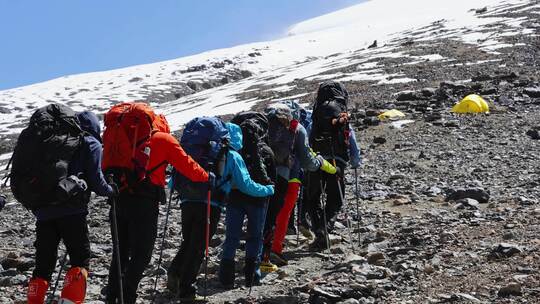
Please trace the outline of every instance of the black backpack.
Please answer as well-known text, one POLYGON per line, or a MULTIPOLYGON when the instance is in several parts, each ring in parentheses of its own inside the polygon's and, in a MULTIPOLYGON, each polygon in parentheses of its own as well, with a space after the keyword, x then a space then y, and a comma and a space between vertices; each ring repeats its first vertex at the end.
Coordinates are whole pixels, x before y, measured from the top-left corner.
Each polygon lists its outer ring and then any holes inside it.
POLYGON ((268 138, 268 121, 265 115, 261 113, 252 111, 248 111, 239 113, 232 118, 231 122, 240 126, 243 136, 243 146, 239 153, 243 158, 251 178, 256 182, 263 184, 271 184, 273 176, 270 166, 264 161, 268 159, 268 151, 271 150, 267 144, 268 138))
POLYGON ((28 127, 23 130, 19 136, 11 159, 10 184, 13 195, 26 209, 35 210, 44 206, 53 205, 64 203, 67 198, 61 188, 61 182, 67 179, 69 163, 83 142, 84 133, 79 126, 75 112, 67 106, 59 104, 50 104, 35 111, 31 117, 28 127))
POLYGON ((333 81, 328 81, 322 83, 319 87, 312 114, 312 127, 310 135, 310 145, 315 151, 320 153, 324 156, 333 158, 338 157, 345 161, 349 161, 349 138, 350 130, 348 124, 343 124, 333 125, 332 120, 339 117, 340 113, 347 113, 348 93, 345 88, 341 83, 333 81))

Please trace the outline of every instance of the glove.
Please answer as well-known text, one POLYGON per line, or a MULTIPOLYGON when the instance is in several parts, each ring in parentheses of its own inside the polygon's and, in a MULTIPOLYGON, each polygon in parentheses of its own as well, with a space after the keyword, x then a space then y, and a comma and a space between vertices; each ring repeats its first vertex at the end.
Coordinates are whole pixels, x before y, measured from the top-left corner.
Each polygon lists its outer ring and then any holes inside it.
POLYGON ((329 174, 336 174, 336 167, 335 167, 326 160, 320 155, 319 154, 316 158, 321 162, 320 170, 321 170, 329 174))
POLYGON ((212 172, 208 172, 208 180, 207 182, 209 190, 215 189, 217 186, 217 179, 214 173, 212 172))
POLYGON ((349 118, 347 113, 340 113, 338 117, 333 119, 332 120, 332 125, 338 125, 336 124, 343 125, 347 123, 349 118))
POLYGON ((341 177, 343 177, 343 172, 339 166, 335 166, 336 171, 335 175, 341 177))
POLYGON ((274 185, 268 185, 266 186, 267 190, 268 196, 270 196, 274 195, 274 185))
POLYGON ((110 181, 108 185, 111 187, 112 191, 112 192, 110 197, 118 197, 119 195, 119 189, 116 183, 112 181, 110 181))

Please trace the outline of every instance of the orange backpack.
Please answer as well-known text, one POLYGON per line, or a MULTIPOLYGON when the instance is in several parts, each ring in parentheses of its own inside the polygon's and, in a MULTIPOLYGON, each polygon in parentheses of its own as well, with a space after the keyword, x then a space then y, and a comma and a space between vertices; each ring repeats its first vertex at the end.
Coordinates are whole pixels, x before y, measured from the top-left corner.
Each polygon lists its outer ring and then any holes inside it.
POLYGON ((147 168, 151 150, 149 145, 151 136, 157 132, 164 132, 169 133, 170 129, 164 116, 155 114, 153 110, 148 104, 139 102, 126 102, 114 106, 106 113, 104 118, 105 128, 103 136, 103 153, 102 168, 106 174, 113 174, 115 181, 119 186, 121 190, 132 187, 146 179, 149 174, 166 163, 159 164, 156 168, 147 168))

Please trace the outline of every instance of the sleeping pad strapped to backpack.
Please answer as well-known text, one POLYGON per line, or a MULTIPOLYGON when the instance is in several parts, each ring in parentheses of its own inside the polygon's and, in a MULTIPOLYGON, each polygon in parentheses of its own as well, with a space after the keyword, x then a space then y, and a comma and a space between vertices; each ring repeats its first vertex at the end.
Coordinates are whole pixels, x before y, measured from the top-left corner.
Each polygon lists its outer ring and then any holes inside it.
POLYGON ((317 152, 326 157, 338 158, 348 162, 349 159, 349 135, 350 131, 348 123, 340 124, 341 123, 333 124, 332 120, 338 118, 347 112, 348 93, 345 88, 341 83, 333 81, 328 81, 322 83, 319 87, 312 115, 312 126, 310 136, 310 143, 312 148, 317 152))
POLYGON ((34 210, 46 206, 64 203, 69 197, 62 196, 60 184, 68 178, 68 165, 83 142, 84 133, 79 126, 75 112, 67 106, 59 104, 50 104, 35 111, 30 119, 29 125, 20 134, 11 159, 10 185, 15 198, 27 209, 34 210))
POLYGON ((151 172, 166 164, 165 162, 153 168, 148 168, 148 164, 151 151, 150 144, 150 140, 153 134, 157 132, 164 132, 169 133, 169 126, 164 116, 155 114, 152 108, 145 103, 133 102, 126 102, 114 106, 106 113, 104 118, 105 126, 103 137, 103 145, 104 143, 102 168, 106 174, 113 174, 115 180, 121 191, 127 190, 131 192, 147 178, 151 172))
MULTIPOLYGON (((180 140, 180 144, 186 153, 192 157, 197 163, 207 171, 215 174, 218 185, 225 183, 230 177, 223 176, 227 154, 229 147, 230 137, 228 129, 223 121, 216 117, 197 117, 187 123, 180 140)), ((200 183, 196 183, 191 181, 176 171, 174 173, 174 187, 180 194, 181 201, 206 201, 208 189, 208 183, 204 182, 200 183)), ((218 188, 212 191, 212 201, 223 201, 225 198, 225 193, 218 188)))

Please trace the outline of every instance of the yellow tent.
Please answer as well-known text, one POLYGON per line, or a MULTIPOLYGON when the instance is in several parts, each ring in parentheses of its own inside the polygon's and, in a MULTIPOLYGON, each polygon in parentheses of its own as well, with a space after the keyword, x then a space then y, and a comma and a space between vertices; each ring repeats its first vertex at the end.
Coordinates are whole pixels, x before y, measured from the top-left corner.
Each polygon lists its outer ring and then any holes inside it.
POLYGON ((391 119, 396 119, 401 117, 405 117, 405 114, 398 110, 394 109, 381 113, 383 114, 378 115, 378 117, 380 120, 391 119))
POLYGON ((489 107, 486 101, 479 95, 471 94, 462 99, 460 102, 453 106, 451 112, 458 113, 489 113, 489 107))

